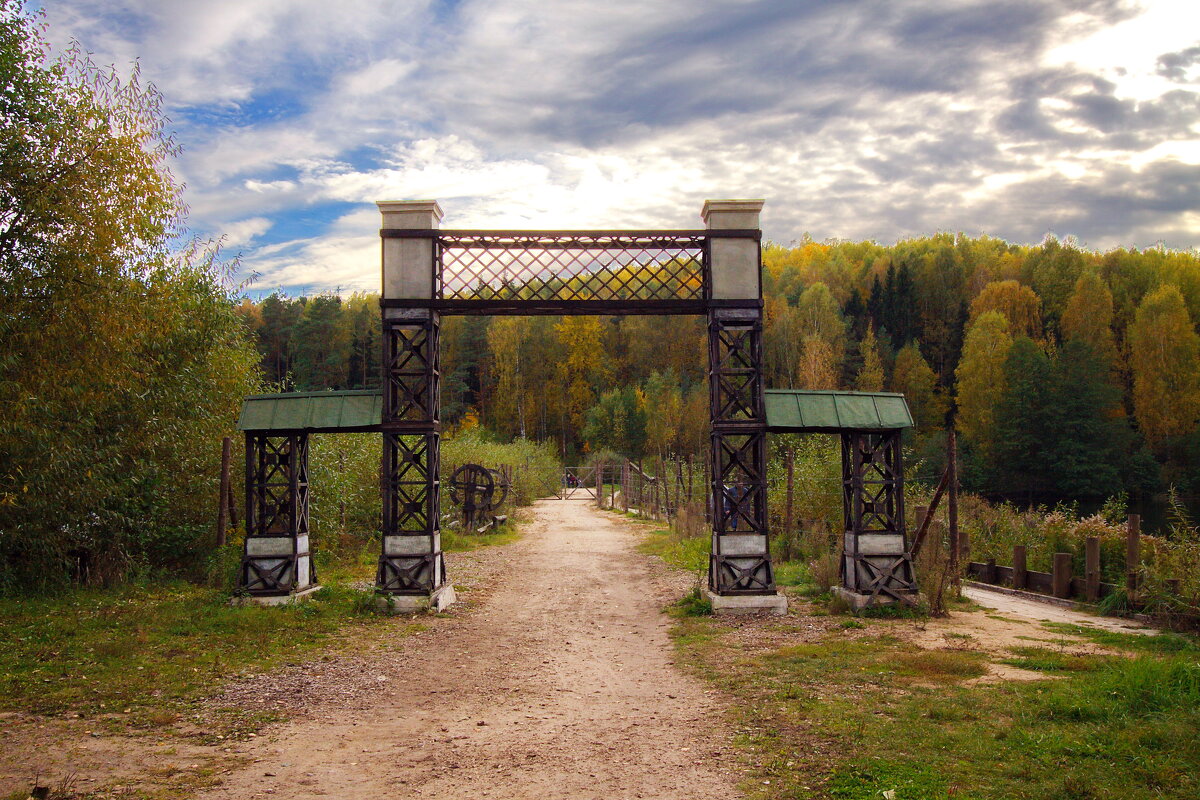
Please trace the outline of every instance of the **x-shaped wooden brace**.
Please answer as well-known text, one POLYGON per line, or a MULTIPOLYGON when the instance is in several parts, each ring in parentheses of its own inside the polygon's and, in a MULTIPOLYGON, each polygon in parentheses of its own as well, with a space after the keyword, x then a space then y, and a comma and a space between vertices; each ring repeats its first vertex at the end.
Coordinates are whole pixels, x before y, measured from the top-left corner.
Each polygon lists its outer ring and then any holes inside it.
POLYGON ((391 573, 392 577, 381 582, 385 589, 397 589, 402 591, 416 589, 421 590, 426 588, 420 582, 420 572, 433 561, 432 554, 418 557, 411 566, 405 567, 400 566, 391 558, 385 558, 381 563, 381 569, 391 573))
POLYGON ((727 570, 734 579, 729 588, 744 589, 767 588, 767 582, 758 579, 754 575, 767 563, 765 559, 760 559, 746 567, 740 567, 730 561, 724 556, 717 556, 720 567, 727 570))
POLYGON ((894 590, 886 585, 888 580, 896 580, 903 583, 895 574, 896 568, 910 559, 907 554, 899 557, 888 566, 883 568, 877 566, 861 554, 855 560, 866 567, 872 578, 866 589, 872 591, 867 605, 873 605, 880 593, 884 593, 909 606, 916 606, 915 600, 894 590))
POLYGON ((287 570, 291 563, 291 558, 285 557, 281 563, 272 568, 262 569, 258 563, 252 558, 246 560, 245 563, 256 576, 258 580, 246 582, 246 589, 253 591, 259 583, 266 589, 271 590, 286 588, 282 583, 282 577, 287 570))

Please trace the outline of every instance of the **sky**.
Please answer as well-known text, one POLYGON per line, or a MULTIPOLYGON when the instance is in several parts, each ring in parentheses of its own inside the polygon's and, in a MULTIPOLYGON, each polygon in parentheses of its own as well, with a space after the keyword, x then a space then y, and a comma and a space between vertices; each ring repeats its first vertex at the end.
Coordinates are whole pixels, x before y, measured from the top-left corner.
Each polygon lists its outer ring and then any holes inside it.
POLYGON ((182 151, 170 168, 185 185, 191 231, 223 240, 226 256, 238 255, 253 292, 379 291, 378 200, 437 199, 445 212, 443 228, 696 228, 706 198, 764 198, 764 236, 785 245, 802 238, 892 241, 943 231, 985 234, 1024 244, 1073 235, 1085 247, 1200 247, 1200 2, 1190 0, 490 0, 46 0, 44 8, 56 46, 75 38, 101 62, 127 74, 134 61, 160 92, 182 151))

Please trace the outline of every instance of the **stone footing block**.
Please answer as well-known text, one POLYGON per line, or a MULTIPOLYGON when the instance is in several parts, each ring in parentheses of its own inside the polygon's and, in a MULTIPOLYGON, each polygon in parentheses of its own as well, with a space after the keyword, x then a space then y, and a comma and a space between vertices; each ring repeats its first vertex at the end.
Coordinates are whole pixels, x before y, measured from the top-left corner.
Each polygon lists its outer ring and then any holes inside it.
POLYGON ((305 600, 322 587, 317 583, 302 590, 286 595, 246 595, 236 596, 231 599, 231 605, 236 606, 258 605, 263 606, 280 606, 305 600))
POLYGON ((779 593, 768 595, 719 595, 706 590, 706 593, 715 614, 754 614, 759 613, 775 615, 786 615, 788 606, 786 597, 779 593))
POLYGON ((452 584, 446 583, 429 596, 419 595, 392 595, 376 597, 376 602, 380 610, 397 614, 404 613, 435 612, 442 611, 458 600, 452 584))

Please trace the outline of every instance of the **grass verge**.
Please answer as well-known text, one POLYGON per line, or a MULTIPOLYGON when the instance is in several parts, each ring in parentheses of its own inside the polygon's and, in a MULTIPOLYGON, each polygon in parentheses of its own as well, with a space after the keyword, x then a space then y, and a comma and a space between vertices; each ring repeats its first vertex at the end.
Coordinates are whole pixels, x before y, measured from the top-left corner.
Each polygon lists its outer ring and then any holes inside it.
MULTIPOLYGON (((304 602, 274 607, 229 605, 230 592, 179 581, 130 584, 114 589, 78 589, 52 596, 0 598, 0 708, 4 711, 103 719, 108 727, 130 730, 160 728, 188 715, 191 707, 232 678, 314 658, 322 652, 386 637, 390 641, 420 628, 408 619, 379 614, 371 587, 377 550, 367 546, 333 555, 319 553, 318 568, 323 587, 304 602)), ((513 542, 521 533, 512 522, 497 533, 444 535, 445 550, 467 550, 513 542)), ((245 719, 238 718, 238 730, 248 730, 245 719)))
POLYGON ((949 800, 954 799, 1101 800, 1198 797, 1200 788, 1200 647, 1188 637, 1128 635, 1068 626, 1045 626, 1077 644, 1081 636, 1118 652, 1073 656, 1053 647, 1017 647, 1006 656, 989 656, 977 648, 922 650, 907 633, 930 623, 862 617, 813 617, 803 608, 784 622, 764 621, 757 635, 747 638, 745 624, 716 617, 677 615, 673 634, 682 662, 735 698, 732 723, 753 767, 742 788, 751 800, 815 799, 848 800, 949 800), (1045 675, 1032 681, 976 682, 993 659, 1045 675))

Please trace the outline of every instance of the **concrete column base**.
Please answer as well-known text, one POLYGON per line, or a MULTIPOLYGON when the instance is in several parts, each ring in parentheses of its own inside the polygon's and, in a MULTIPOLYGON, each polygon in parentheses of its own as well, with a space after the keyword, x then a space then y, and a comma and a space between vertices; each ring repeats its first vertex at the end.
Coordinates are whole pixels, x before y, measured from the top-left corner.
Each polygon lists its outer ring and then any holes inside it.
MULTIPOLYGON (((846 602, 852 611, 858 612, 870 606, 883 606, 897 604, 899 601, 889 595, 881 593, 873 598, 868 594, 859 593, 840 586, 832 588, 833 594, 846 602)), ((913 592, 910 596, 913 604, 919 603, 921 598, 919 594, 913 592)))
POLYGON ((759 613, 775 615, 786 615, 788 606, 787 599, 784 595, 778 593, 769 595, 718 595, 709 590, 705 591, 712 606, 714 614, 754 614, 759 613))
POLYGON ((453 586, 448 582, 428 596, 420 595, 394 595, 380 596, 376 598, 377 606, 381 611, 400 614, 404 613, 437 612, 443 611, 457 600, 453 586))
POLYGON ((318 584, 314 584, 302 590, 286 595, 242 595, 233 597, 230 602, 235 607, 255 605, 262 606, 279 606, 305 600, 322 587, 318 584))

